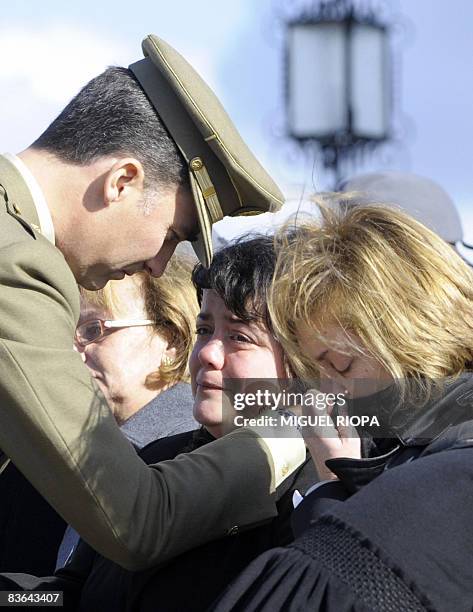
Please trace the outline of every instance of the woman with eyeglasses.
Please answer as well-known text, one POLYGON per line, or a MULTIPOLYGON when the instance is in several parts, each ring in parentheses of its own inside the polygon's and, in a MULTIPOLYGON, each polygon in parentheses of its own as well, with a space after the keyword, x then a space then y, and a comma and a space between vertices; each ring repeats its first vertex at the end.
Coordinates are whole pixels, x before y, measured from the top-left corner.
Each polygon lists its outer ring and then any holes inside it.
POLYGON ((143 272, 119 281, 111 281, 100 291, 81 290, 81 313, 75 336, 75 346, 107 400, 122 431, 138 449, 154 440, 196 428, 196 423, 192 416, 193 401, 188 377, 187 362, 193 345, 195 320, 198 309, 195 291, 191 279, 191 265, 186 259, 174 257, 163 277, 153 278, 143 272))

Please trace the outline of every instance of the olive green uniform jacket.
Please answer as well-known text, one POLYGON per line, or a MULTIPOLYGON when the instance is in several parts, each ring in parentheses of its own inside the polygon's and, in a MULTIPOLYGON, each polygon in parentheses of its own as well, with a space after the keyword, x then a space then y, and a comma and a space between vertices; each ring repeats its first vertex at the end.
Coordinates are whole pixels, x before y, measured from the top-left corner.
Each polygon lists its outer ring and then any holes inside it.
POLYGON ((276 508, 272 494, 277 476, 267 444, 253 432, 240 430, 194 452, 154 466, 146 466, 120 432, 103 397, 94 384, 78 353, 73 350, 73 337, 79 314, 79 295, 75 279, 61 252, 40 234, 36 210, 30 193, 20 173, 6 158, 0 157, 0 450, 0 470, 8 457, 62 516, 97 551, 128 569, 136 570, 151 566, 225 534, 275 516, 276 508))

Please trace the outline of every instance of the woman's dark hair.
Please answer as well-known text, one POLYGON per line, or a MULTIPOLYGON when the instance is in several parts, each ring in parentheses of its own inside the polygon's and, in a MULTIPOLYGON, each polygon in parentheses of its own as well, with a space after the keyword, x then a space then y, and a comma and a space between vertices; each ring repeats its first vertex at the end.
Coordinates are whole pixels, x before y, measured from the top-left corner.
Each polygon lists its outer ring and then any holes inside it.
POLYGON ((200 305, 204 289, 212 289, 217 293, 231 312, 243 321, 262 321, 272 333, 273 330, 267 307, 267 294, 272 282, 276 259, 274 249, 274 238, 269 236, 260 236, 250 239, 243 237, 236 242, 216 253, 209 268, 205 268, 200 263, 194 268, 192 279, 196 288, 200 305))

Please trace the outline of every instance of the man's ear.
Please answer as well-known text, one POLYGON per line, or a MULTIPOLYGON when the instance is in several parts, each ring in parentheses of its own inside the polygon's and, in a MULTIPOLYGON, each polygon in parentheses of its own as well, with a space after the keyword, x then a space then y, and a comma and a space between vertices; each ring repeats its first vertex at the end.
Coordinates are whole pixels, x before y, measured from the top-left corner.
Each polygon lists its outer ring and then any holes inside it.
POLYGON ((117 160, 105 175, 104 186, 104 201, 106 205, 116 202, 122 201, 135 192, 141 198, 144 186, 144 172, 142 164, 136 158, 122 158, 117 160))

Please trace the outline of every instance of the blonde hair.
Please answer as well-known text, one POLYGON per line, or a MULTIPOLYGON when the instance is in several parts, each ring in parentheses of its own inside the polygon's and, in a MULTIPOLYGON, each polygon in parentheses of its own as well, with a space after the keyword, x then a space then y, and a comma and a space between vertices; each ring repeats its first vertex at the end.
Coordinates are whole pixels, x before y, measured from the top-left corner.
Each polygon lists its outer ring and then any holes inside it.
POLYGON ((121 280, 111 280, 102 290, 94 291, 80 289, 82 297, 85 301, 111 313, 111 316, 120 317, 122 312, 126 312, 129 305, 128 298, 142 301, 146 317, 154 322, 153 333, 158 334, 165 338, 169 346, 176 348, 176 358, 169 364, 161 364, 158 369, 147 376, 145 384, 150 389, 162 388, 163 384, 172 385, 182 380, 189 381, 189 376, 187 364, 193 347, 194 339, 195 320, 199 310, 197 301, 196 292, 191 279, 191 273, 194 265, 190 258, 174 255, 169 262, 165 272, 160 278, 154 278, 143 271, 133 276, 136 290, 124 300, 118 291, 121 280))
POLYGON ((325 194, 315 200, 322 218, 305 220, 295 226, 288 224, 274 238, 277 257, 274 280, 269 297, 269 307, 274 327, 298 375, 304 378, 318 377, 317 365, 308 361, 300 352, 297 335, 298 324, 308 325, 317 332, 318 322, 332 321, 358 336, 364 345, 364 351, 384 366, 405 393, 410 382, 426 391, 430 381, 458 375, 468 367, 473 357, 473 272, 453 249, 437 235, 405 213, 389 205, 357 203, 357 194, 325 194))

